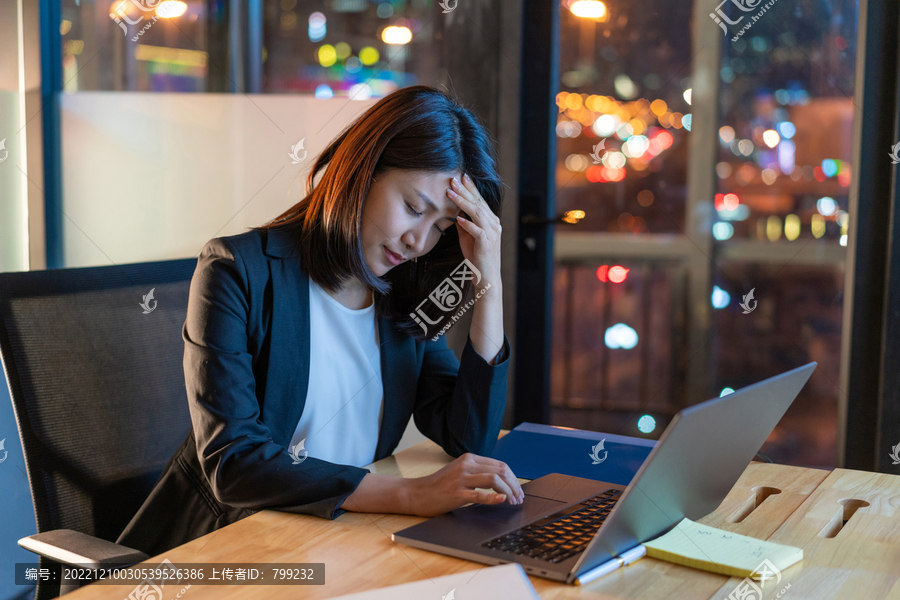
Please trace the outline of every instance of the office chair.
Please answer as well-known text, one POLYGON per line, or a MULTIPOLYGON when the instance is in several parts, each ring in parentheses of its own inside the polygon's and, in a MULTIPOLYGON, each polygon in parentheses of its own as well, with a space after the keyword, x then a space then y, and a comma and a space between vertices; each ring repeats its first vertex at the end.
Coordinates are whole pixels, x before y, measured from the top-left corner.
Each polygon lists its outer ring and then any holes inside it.
MULTIPOLYGON (((186 316, 190 281, 198 260, 194 258, 158 262, 0 274, 0 354, 21 439, 38 532, 19 541, 19 545, 40 555, 39 568, 59 569, 61 564, 132 564, 150 558, 143 553, 113 543, 147 498, 168 460, 185 438, 191 426, 184 384, 182 327, 186 316)), ((38 581, 34 600, 54 598, 78 587, 79 581, 38 581)))

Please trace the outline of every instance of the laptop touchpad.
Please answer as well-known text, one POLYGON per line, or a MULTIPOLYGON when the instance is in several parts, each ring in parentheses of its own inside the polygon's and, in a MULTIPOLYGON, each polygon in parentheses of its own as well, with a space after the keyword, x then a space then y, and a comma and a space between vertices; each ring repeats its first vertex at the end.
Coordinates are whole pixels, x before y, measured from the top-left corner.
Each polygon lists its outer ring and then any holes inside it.
POLYGON ((499 529, 514 528, 532 521, 552 514, 567 505, 568 503, 555 500, 531 496, 526 494, 524 503, 517 505, 511 505, 505 502, 500 504, 492 505, 475 504, 453 511, 469 522, 483 522, 490 525, 491 530, 499 529))

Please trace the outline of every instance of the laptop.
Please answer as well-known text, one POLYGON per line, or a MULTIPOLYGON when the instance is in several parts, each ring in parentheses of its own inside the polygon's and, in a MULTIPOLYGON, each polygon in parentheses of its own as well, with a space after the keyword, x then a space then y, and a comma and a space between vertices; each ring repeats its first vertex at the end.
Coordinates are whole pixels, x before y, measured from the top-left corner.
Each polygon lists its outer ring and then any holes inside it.
MULTIPOLYGON (((525 500, 520 505, 492 505, 470 504, 392 534, 392 540, 411 546, 486 564, 519 563, 529 574, 573 584, 593 569, 667 532, 685 517, 696 520, 715 510, 733 487, 812 374, 818 363, 814 362, 678 412, 627 487, 574 476, 551 473, 522 485, 525 500)), ((571 458, 591 465, 592 441, 585 439, 585 452, 571 458)))

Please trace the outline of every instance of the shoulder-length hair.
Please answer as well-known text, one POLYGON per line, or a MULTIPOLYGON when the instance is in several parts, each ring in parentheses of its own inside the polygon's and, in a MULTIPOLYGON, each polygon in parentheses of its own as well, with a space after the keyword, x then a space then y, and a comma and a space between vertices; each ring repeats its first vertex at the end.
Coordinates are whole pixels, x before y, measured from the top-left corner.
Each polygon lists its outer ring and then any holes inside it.
POLYGON ((376 314, 391 319, 399 330, 417 339, 432 338, 459 309, 474 281, 466 281, 451 311, 427 299, 462 264, 463 259, 456 226, 451 226, 431 251, 414 261, 409 260, 395 267, 382 277, 376 277, 365 262, 361 240, 362 214, 372 178, 394 169, 434 172, 460 172, 468 174, 494 214, 501 216, 502 182, 497 172, 494 140, 471 112, 444 92, 430 86, 415 85, 402 88, 381 99, 348 127, 319 155, 306 182, 306 197, 270 222, 252 229, 283 228, 293 234, 303 267, 311 279, 325 289, 336 291, 350 278, 356 278, 373 291, 376 314), (314 184, 315 177, 324 170, 321 179, 314 184), (423 311, 429 318, 419 318, 423 311))

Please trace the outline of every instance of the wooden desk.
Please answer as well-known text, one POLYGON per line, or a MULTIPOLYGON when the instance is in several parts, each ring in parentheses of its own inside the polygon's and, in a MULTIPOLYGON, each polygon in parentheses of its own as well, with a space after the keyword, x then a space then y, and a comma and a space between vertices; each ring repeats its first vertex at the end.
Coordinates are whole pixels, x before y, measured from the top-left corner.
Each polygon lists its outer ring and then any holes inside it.
MULTIPOLYGON (((900 477, 839 469, 828 471, 752 462, 717 511, 702 519, 703 523, 742 534, 804 548, 804 561, 782 572, 782 582, 767 581, 762 600, 771 600, 788 584, 785 600, 880 599, 900 600, 900 477), (836 527, 842 498, 867 501, 834 538, 820 537, 819 533, 836 527), (762 487, 780 489, 754 508, 762 487)), ((421 517, 346 512, 334 521, 274 511, 263 511, 149 560, 155 564, 166 558, 175 563, 272 562, 292 563, 317 562, 326 564, 325 586, 220 585, 193 586, 182 595, 183 600, 226 599, 325 598, 466 571, 474 572, 487 566, 391 542, 391 533, 423 521, 421 517)), ((529 578, 543 599, 557 599, 726 600, 741 580, 645 558, 582 587, 564 585, 534 576, 529 578)), ((428 441, 371 465, 377 473, 415 477, 431 474, 452 460, 435 444, 428 441)), ((135 585, 92 585, 65 596, 74 600, 127 598, 135 585)), ((170 600, 179 590, 167 587, 164 600, 170 600)))

